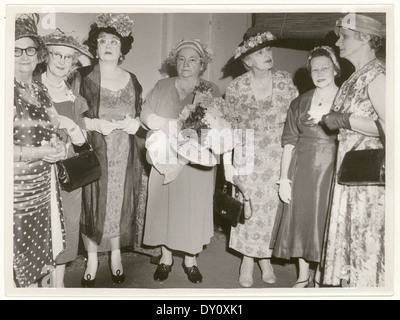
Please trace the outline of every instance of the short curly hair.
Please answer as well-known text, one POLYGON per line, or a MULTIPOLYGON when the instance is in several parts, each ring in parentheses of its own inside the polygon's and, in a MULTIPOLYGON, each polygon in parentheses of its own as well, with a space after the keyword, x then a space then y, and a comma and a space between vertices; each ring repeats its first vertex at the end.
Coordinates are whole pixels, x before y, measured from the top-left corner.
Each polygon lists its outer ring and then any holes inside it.
POLYGON ((129 52, 132 48, 132 45, 134 41, 134 39, 131 35, 124 37, 119 34, 113 27, 101 28, 99 28, 95 23, 93 24, 92 24, 89 32, 88 39, 84 42, 89 48, 90 53, 95 57, 96 56, 96 52, 98 45, 97 40, 100 33, 103 32, 117 36, 120 39, 121 43, 121 53, 124 59, 125 55, 129 53, 129 52))

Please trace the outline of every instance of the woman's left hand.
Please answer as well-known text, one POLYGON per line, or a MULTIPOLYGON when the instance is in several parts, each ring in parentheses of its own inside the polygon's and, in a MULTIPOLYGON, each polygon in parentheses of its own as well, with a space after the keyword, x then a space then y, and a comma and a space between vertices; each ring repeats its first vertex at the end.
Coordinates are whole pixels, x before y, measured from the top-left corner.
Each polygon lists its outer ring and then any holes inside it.
POLYGON ((119 129, 123 130, 127 133, 133 135, 138 131, 141 125, 141 123, 139 120, 139 119, 132 118, 128 115, 126 115, 125 119, 120 121, 117 121, 115 122, 119 124, 119 129))
POLYGON ((54 163, 61 160, 65 159, 67 154, 66 147, 63 143, 59 143, 56 145, 52 147, 57 150, 55 151, 57 152, 46 155, 42 160, 50 163, 54 163))

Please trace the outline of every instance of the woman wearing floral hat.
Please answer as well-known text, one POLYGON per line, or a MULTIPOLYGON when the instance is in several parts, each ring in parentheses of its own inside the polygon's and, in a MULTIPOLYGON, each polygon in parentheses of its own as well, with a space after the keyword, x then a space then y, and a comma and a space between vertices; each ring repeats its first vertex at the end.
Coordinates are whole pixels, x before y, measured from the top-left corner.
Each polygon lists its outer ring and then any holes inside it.
MULTIPOLYGON (((46 67, 46 71, 39 75, 38 79, 47 87, 49 94, 58 113, 66 124, 67 129, 57 131, 67 144, 67 157, 73 156, 74 152, 71 143, 75 145, 80 145, 85 142, 85 138, 80 127, 84 128, 84 118, 83 114, 88 110, 86 100, 70 87, 66 81, 71 72, 75 70, 77 66, 79 56, 84 55, 93 59, 86 46, 81 43, 73 34, 67 34, 58 29, 56 31, 42 38, 47 48, 46 67)), ((57 258, 55 286, 58 288, 63 288, 64 284, 65 264, 75 260, 77 256, 79 239, 79 225, 82 203, 82 188, 68 192, 61 189, 61 195, 63 206, 65 220, 66 236, 66 248, 57 258)))
MULTIPOLYGON (((190 281, 194 283, 202 282, 203 277, 197 265, 196 255, 203 251, 203 246, 209 243, 213 233, 213 196, 214 174, 213 169, 191 165, 185 165, 176 178, 168 184, 164 184, 164 176, 153 167, 150 175, 149 186, 149 192, 144 239, 144 244, 151 246, 162 246, 162 255, 158 266, 154 274, 154 281, 163 281, 167 279, 173 264, 172 251, 181 251, 186 253, 182 266, 190 281)), ((176 121, 185 106, 192 103, 194 96, 193 89, 201 83, 205 83, 211 87, 213 96, 220 96, 220 92, 216 85, 202 79, 201 75, 206 69, 212 58, 212 51, 198 39, 186 39, 179 42, 171 51, 168 61, 171 66, 175 66, 178 76, 171 78, 160 80, 149 94, 144 105, 141 120, 147 127, 153 130, 162 130, 169 136, 169 123, 176 121)))
POLYGON ((83 287, 94 287, 98 266, 98 252, 111 252, 109 261, 112 281, 116 284, 121 284, 125 278, 120 249, 126 246, 132 246, 136 238, 135 221, 139 207, 142 188, 142 176, 143 170, 142 155, 144 139, 139 137, 137 133, 141 125, 138 119, 141 109, 142 95, 142 88, 135 75, 123 69, 120 65, 132 47, 133 39, 132 34, 133 22, 127 14, 106 13, 98 15, 89 32, 87 44, 91 53, 95 57, 93 65, 79 69, 79 76, 74 79, 74 86, 79 87, 81 95, 87 100, 89 109, 85 114, 85 127, 88 131, 92 145, 100 162, 102 175, 99 180, 83 188, 83 210, 81 220, 81 230, 88 255, 87 265, 81 283, 83 287))
POLYGON ((233 80, 228 86, 226 94, 227 109, 226 115, 236 129, 247 130, 254 130, 254 155, 246 155, 246 160, 253 156, 254 164, 254 170, 248 172, 246 164, 235 158, 232 166, 232 154, 224 154, 224 165, 226 180, 233 183, 233 177, 238 175, 246 190, 252 202, 253 215, 244 222, 231 229, 231 233, 229 246, 243 255, 240 271, 239 280, 240 285, 244 287, 252 287, 253 281, 254 258, 258 260, 262 273, 263 281, 270 284, 275 283, 276 279, 270 260, 272 253, 269 247, 275 216, 279 201, 276 183, 279 179, 280 161, 282 150, 280 141, 286 116, 290 103, 298 94, 289 73, 273 68, 274 62, 271 47, 277 45, 277 39, 270 32, 257 28, 249 28, 245 34, 242 42, 236 50, 235 59, 240 59, 249 71, 233 80))

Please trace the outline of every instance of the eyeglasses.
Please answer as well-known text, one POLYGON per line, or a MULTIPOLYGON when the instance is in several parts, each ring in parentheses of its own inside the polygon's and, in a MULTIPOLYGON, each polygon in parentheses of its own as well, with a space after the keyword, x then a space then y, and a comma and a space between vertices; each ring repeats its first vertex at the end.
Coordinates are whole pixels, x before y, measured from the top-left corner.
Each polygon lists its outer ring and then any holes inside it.
POLYGON ((62 55, 61 53, 57 52, 49 51, 53 58, 59 61, 60 61, 64 60, 65 62, 70 63, 73 61, 74 57, 73 55, 62 55))
POLYGON ((310 71, 314 74, 318 74, 319 72, 324 73, 326 73, 330 68, 331 70, 332 66, 325 66, 319 69, 313 69, 310 71))
POLYGON ((24 49, 20 48, 15 48, 15 51, 14 56, 17 57, 21 57, 23 53, 24 52, 25 52, 27 56, 34 56, 37 52, 39 50, 35 47, 29 47, 24 49))
POLYGON ((109 44, 113 47, 116 47, 121 44, 120 40, 116 39, 109 39, 101 38, 97 40, 98 44, 102 46, 105 46, 109 44))

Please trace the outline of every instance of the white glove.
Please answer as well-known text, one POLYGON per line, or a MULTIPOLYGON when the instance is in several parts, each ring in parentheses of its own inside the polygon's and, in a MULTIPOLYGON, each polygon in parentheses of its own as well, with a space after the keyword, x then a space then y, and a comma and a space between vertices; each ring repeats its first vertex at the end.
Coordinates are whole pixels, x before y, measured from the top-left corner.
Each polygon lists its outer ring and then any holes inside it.
POLYGON ((226 181, 231 183, 234 184, 233 178, 235 177, 233 176, 238 176, 238 174, 237 170, 233 165, 229 164, 224 164, 224 168, 225 178, 226 181))
POLYGON ((91 131, 95 131, 104 135, 106 135, 110 134, 113 130, 118 129, 119 125, 118 123, 113 122, 102 119, 96 119, 98 118, 92 119, 88 118, 84 118, 86 129, 91 131))
POLYGON ((84 144, 86 140, 81 129, 79 127, 74 121, 67 117, 60 115, 59 118, 60 123, 59 128, 60 129, 64 129, 66 130, 68 135, 71 139, 72 143, 76 145, 80 145, 84 144))
POLYGON ((128 115, 126 115, 125 119, 121 121, 117 121, 114 123, 118 123, 119 127, 118 128, 125 131, 127 133, 133 135, 138 131, 141 125, 141 123, 138 119, 132 118, 128 115))
POLYGON ((147 121, 147 125, 150 129, 155 130, 161 130, 166 127, 168 126, 169 120, 169 119, 158 116, 157 115, 153 113, 154 114, 150 114, 147 121))
POLYGON ((292 199, 292 192, 291 183, 289 179, 284 179, 279 181, 279 196, 283 203, 289 204, 292 199))

